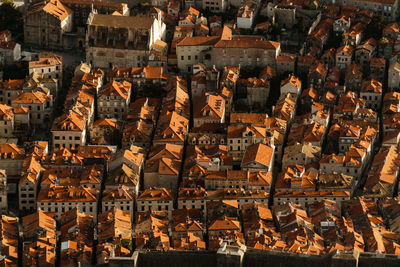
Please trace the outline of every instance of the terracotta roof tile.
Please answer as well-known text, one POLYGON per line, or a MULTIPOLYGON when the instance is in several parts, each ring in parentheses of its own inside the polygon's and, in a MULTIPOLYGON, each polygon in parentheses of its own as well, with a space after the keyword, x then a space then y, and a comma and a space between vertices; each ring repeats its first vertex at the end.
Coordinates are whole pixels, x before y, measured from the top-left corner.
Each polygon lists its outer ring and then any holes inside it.
POLYGON ((269 166, 274 152, 274 149, 267 145, 261 143, 257 143, 257 144, 252 145, 247 148, 245 153, 243 157, 242 164, 246 164, 252 162, 256 162, 261 164, 265 166, 269 166))

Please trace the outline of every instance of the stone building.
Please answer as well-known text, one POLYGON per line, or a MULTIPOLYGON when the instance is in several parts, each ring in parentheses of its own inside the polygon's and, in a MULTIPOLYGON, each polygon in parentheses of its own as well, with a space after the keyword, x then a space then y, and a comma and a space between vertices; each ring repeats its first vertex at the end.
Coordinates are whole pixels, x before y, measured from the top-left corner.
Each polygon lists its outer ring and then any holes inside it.
POLYGON ((371 108, 376 110, 380 108, 382 98, 382 94, 383 90, 382 87, 382 83, 374 79, 369 79, 371 80, 363 81, 360 93, 360 98, 364 98, 365 102, 364 106, 367 108, 371 108))
POLYGON ((392 63, 391 63, 388 70, 388 87, 391 89, 398 89, 400 86, 400 63, 396 62, 392 63))
POLYGON ((296 14, 296 9, 294 6, 286 5, 278 5, 274 7, 274 9, 275 19, 279 25, 280 25, 284 28, 292 29, 291 28, 297 23, 296 14))
POLYGON ((136 201, 138 211, 145 211, 150 210, 157 211, 164 210, 168 211, 169 218, 173 217, 172 216, 173 204, 173 196, 171 190, 164 188, 151 188, 143 191, 138 197, 136 201))
POLYGON ((94 189, 90 188, 79 187, 63 186, 57 186, 59 187, 51 188, 41 189, 38 195, 37 200, 37 209, 47 212, 53 212, 56 218, 60 218, 63 213, 72 209, 77 208, 81 212, 89 214, 97 221, 97 213, 98 195, 98 191, 94 189))
POLYGON ((214 65, 218 68, 222 68, 227 65, 256 66, 265 67, 263 66, 270 65, 274 66, 276 63, 276 58, 280 53, 280 43, 271 41, 265 41, 262 37, 254 36, 248 36, 248 38, 238 39, 233 38, 225 40, 221 40, 216 43, 210 52, 212 65, 214 65))
POLYGON ((248 105, 255 109, 260 108, 264 108, 267 102, 270 90, 270 82, 267 80, 255 78, 249 78, 245 81, 246 83, 247 99, 248 105))
POLYGON ((19 107, 23 107, 29 109, 29 115, 31 124, 41 128, 45 128, 50 121, 51 116, 53 109, 53 95, 44 93, 40 91, 33 91, 31 92, 24 92, 17 97, 12 101, 12 106, 16 108, 19 107))
POLYGON ((118 145, 120 142, 121 136, 120 132, 121 126, 115 119, 99 119, 91 124, 90 128, 90 143, 92 144, 107 145, 118 145))
POLYGON ((0 62, 5 65, 12 64, 17 61, 21 60, 21 45, 11 40, 11 32, 7 30, 3 30, 5 31, 0 32, 0 62))
POLYGON ((116 81, 107 84, 100 88, 98 96, 98 114, 100 118, 114 118, 118 120, 123 119, 128 111, 128 106, 130 102, 132 83, 125 81, 120 82, 116 81))
POLYGON ((118 3, 109 1, 81 0, 61 0, 62 3, 73 11, 73 24, 74 32, 78 28, 83 27, 85 30, 87 25, 87 20, 90 14, 94 10, 99 14, 111 14, 115 12, 119 13, 121 15, 125 16, 129 16, 129 9, 126 3, 118 3))
POLYGON ((28 109, 23 107, 12 107, 4 104, 0 104, 0 138, 10 138, 15 137, 19 133, 24 135, 29 129, 30 118, 28 109))
POLYGON ((126 3, 118 3, 88 0, 54 0, 48 1, 38 0, 25 0, 25 6, 27 11, 25 17, 24 30, 25 42, 31 45, 41 47, 45 47, 53 49, 60 49, 83 48, 85 43, 85 34, 87 25, 87 21, 89 16, 93 10, 100 14, 110 14, 114 13, 125 16, 129 16, 129 9, 126 3))
POLYGON ((355 6, 364 9, 368 9, 373 11, 382 13, 383 17, 384 17, 385 21, 395 21, 398 16, 398 11, 399 1, 397 0, 390 1, 368 0, 342 0, 342 5, 345 6, 355 6))
POLYGON ((276 71, 278 75, 280 75, 288 72, 290 73, 294 73, 295 71, 295 66, 296 60, 295 56, 289 56, 281 55, 276 57, 276 71))
POLYGON ((100 14, 96 14, 92 13, 88 20, 88 27, 86 39, 86 60, 93 66, 104 68, 123 67, 134 67, 147 65, 149 52, 153 44, 158 40, 164 39, 166 26, 162 21, 160 11, 157 16, 141 15, 132 17, 100 14))
POLYGON ((227 11, 226 10, 228 6, 229 8, 229 1, 225 0, 202 0, 202 8, 216 13, 223 12, 227 11))
MULTIPOLYGON (((48 94, 48 93, 53 96, 53 103, 54 103, 58 94, 59 87, 58 86, 58 79, 54 78, 44 78, 44 74, 36 72, 34 72, 28 76, 23 84, 23 92, 32 92, 39 91, 48 94)), ((10 98, 8 103, 11 104, 11 100, 13 100, 18 96, 13 96, 10 101, 10 98)))
POLYGON ((14 80, 8 79, 10 80, 5 80, 1 82, 0 83, 0 101, 2 104, 11 105, 11 101, 17 97, 18 95, 22 93, 23 89, 24 81, 23 79, 18 79, 14 80))
POLYGON ((219 69, 229 66, 255 66, 264 67, 267 65, 275 66, 277 57, 280 53, 280 43, 266 40, 262 37, 258 36, 246 36, 246 38, 235 38, 232 34, 232 30, 225 26, 221 36, 203 36, 187 37, 178 43, 176 50, 179 70, 185 72, 192 72, 193 65, 203 63, 208 66, 214 66, 219 69))
POLYGON ((70 149, 75 148, 86 143, 86 124, 84 118, 78 114, 72 111, 59 117, 55 119, 51 130, 52 134, 53 145, 53 149, 62 147, 70 149))
POLYGON ((225 101, 223 97, 219 95, 215 95, 207 93, 203 96, 195 97, 193 99, 193 121, 194 127, 199 127, 207 123, 225 123, 225 101))
POLYGON ((19 210, 36 210, 36 198, 39 187, 39 183, 41 175, 43 170, 39 162, 33 157, 27 157, 22 164, 21 177, 18 184, 18 194, 19 210))
POLYGON ((33 75, 34 72, 41 74, 41 78, 50 79, 57 79, 58 83, 58 87, 62 86, 63 63, 63 57, 49 52, 43 52, 39 54, 39 59, 36 61, 29 61, 29 75, 33 75))
POLYGON ((237 25, 238 28, 249 29, 251 29, 253 25, 256 14, 258 10, 258 1, 248 0, 243 3, 243 4, 239 9, 236 17, 237 25))
POLYGON ((354 52, 354 47, 353 47, 349 45, 344 45, 346 46, 339 47, 336 52, 336 65, 341 69, 346 69, 352 62, 352 60, 354 52))
POLYGON ((24 27, 24 42, 31 45, 49 48, 59 49, 63 48, 63 37, 64 33, 72 31, 73 23, 73 13, 71 9, 64 5, 61 1, 55 0, 43 1, 30 5, 25 16, 24 27))
MULTIPOLYGON (((178 64, 177 64, 180 71, 191 73, 193 70, 193 65, 197 65, 202 62, 202 57, 197 55, 203 51, 209 51, 215 44, 219 40, 219 36, 196 36, 194 37, 186 37, 181 41, 177 45, 176 51, 178 64), (193 56, 193 51, 195 53, 193 56)), ((210 54, 204 55, 204 59, 210 59, 210 54)))
MULTIPOLYGON (((371 58, 369 62, 370 72, 370 77, 377 80, 382 81, 383 81, 385 76, 386 70, 386 61, 384 58, 380 58, 374 57, 375 58, 371 58)), ((388 76, 389 78, 388 79, 390 82, 390 75, 388 76)), ((391 64, 389 65, 393 67, 393 65, 391 64)))

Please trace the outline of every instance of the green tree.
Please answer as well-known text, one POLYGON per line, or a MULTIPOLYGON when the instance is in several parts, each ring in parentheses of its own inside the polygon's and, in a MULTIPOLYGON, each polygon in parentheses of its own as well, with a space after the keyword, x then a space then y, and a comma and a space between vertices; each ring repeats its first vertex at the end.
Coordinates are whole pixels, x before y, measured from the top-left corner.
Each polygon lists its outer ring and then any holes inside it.
POLYGON ((365 39, 373 38, 377 40, 379 40, 382 36, 382 31, 385 26, 383 16, 380 14, 378 14, 374 16, 364 32, 365 34, 365 39))
POLYGON ((134 16, 135 15, 140 14, 144 14, 148 12, 151 8, 151 5, 149 3, 143 2, 138 4, 132 8, 134 16))
POLYGON ((22 12, 15 6, 13 1, 11 0, 5 0, 0 6, 0 29, 1 31, 7 29, 13 32, 23 32, 23 23, 22 12))
POLYGON ((274 37, 275 40, 277 36, 281 34, 281 28, 280 28, 278 23, 277 22, 273 23, 273 24, 271 28, 271 33, 274 37))
POLYGON ((130 239, 122 239, 121 242, 121 246, 125 248, 130 250, 131 252, 132 250, 132 243, 130 239))
POLYGON ((156 240, 152 237, 150 237, 150 238, 146 243, 144 247, 146 249, 155 249, 157 248, 157 244, 156 240))
POLYGON ((379 45, 383 48, 384 48, 389 44, 389 40, 385 37, 382 37, 379 41, 379 45))
POLYGON ((313 4, 304 4, 303 8, 307 10, 315 10, 318 8, 313 4))

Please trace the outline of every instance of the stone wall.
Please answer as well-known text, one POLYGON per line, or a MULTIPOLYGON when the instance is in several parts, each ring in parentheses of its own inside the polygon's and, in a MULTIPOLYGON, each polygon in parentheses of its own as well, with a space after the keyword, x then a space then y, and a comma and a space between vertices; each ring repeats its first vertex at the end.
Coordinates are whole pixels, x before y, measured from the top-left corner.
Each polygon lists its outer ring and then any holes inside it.
POLYGON ((394 255, 384 255, 369 253, 339 253, 333 252, 323 256, 291 253, 272 251, 267 251, 251 249, 247 249, 242 260, 234 254, 220 254, 215 251, 171 251, 167 252, 157 251, 136 251, 131 258, 111 258, 108 266, 117 267, 131 266, 134 267, 168 267, 172 266, 177 267, 223 267, 227 266, 236 267, 267 267, 271 266, 284 267, 330 267, 358 267, 381 266, 389 267, 400 266, 400 256, 394 255))

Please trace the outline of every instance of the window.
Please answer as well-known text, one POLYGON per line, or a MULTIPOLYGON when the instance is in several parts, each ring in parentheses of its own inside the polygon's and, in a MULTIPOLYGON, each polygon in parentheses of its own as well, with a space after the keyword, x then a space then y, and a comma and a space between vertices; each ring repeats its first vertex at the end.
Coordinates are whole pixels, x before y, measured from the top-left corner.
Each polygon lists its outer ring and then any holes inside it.
POLYGON ((80 138, 81 137, 77 136, 73 139, 78 140, 80 140, 80 138))
POLYGON ((184 56, 181 56, 181 60, 184 60, 184 56))

